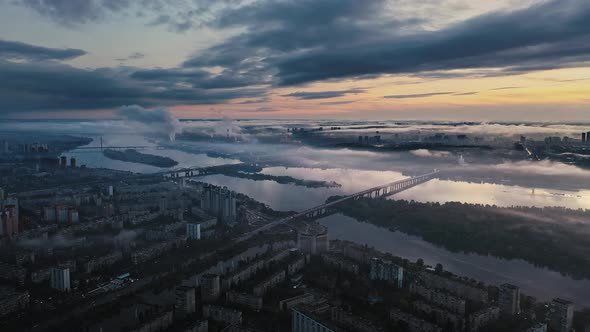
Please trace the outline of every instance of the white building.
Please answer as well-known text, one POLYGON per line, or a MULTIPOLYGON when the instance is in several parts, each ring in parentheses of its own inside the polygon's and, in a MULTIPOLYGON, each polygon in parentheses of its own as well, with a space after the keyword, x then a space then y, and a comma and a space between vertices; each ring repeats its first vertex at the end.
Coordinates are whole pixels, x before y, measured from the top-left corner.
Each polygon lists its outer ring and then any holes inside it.
POLYGON ((69 268, 53 268, 51 271, 51 287, 58 290, 63 291, 70 291, 70 273, 69 268))
POLYGON ((200 240, 201 238, 201 225, 197 223, 187 223, 186 226, 186 235, 188 239, 195 240, 200 240))
POLYGON ((395 283, 398 288, 402 288, 403 284, 404 268, 388 261, 384 261, 378 258, 373 258, 371 261, 370 280, 382 280, 390 282, 395 283))

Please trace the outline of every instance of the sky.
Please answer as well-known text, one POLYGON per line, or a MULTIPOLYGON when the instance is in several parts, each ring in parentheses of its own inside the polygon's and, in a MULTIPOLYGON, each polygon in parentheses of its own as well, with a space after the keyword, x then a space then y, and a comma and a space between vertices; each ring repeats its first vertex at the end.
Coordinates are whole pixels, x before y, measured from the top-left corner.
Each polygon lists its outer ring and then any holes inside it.
POLYGON ((116 118, 122 107, 133 105, 148 109, 167 109, 182 118, 299 118, 377 120, 384 119, 423 120, 590 122, 590 2, 586 0, 362 0, 0 0, 0 118, 116 118))

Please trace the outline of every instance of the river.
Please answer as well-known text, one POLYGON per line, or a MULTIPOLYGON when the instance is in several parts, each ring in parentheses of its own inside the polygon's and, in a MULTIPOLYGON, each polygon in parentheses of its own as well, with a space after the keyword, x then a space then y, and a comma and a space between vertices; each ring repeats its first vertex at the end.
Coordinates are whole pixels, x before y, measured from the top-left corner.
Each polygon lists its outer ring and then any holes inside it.
POLYGON ((421 257, 427 265, 435 266, 438 262, 442 264, 445 269, 461 276, 465 276, 491 284, 499 285, 506 282, 519 286, 525 294, 534 296, 541 300, 550 300, 556 297, 565 298, 574 301, 577 308, 584 307, 590 307, 590 280, 577 280, 561 275, 560 273, 537 267, 523 260, 507 260, 494 257, 474 254, 455 253, 427 242, 418 237, 396 232, 367 223, 360 222, 352 218, 340 214, 336 214, 320 219, 320 223, 328 227, 330 239, 346 240, 367 245, 383 252, 387 252, 414 261, 421 257))
MULTIPOLYGON (((142 153, 157 155, 170 158, 178 162, 178 165, 171 169, 197 166, 202 167, 241 163, 239 160, 223 158, 212 158, 203 153, 197 154, 168 149, 157 149, 157 142, 150 141, 141 136, 129 135, 109 135, 103 142, 104 146, 142 146, 149 147, 138 151, 142 153)), ((96 168, 106 168, 125 171, 130 171, 138 173, 152 173, 167 170, 170 168, 161 168, 144 164, 115 160, 105 157, 100 150, 76 149, 63 154, 69 158, 75 157, 78 165, 85 165, 96 168)), ((94 136, 92 142, 84 147, 100 147, 100 136, 94 136)))
MULTIPOLYGON (((348 240, 367 245, 414 261, 421 257, 429 265, 440 263, 451 272, 493 284, 509 282, 521 287, 523 292, 544 300, 559 296, 575 301, 577 307, 590 307, 590 280, 579 281, 520 260, 508 260, 474 254, 454 253, 418 238, 365 223, 340 215, 335 215, 323 219, 319 222, 329 227, 330 236, 335 239, 348 240)), ((321 204, 332 195, 346 195, 385 183, 407 178, 402 173, 394 170, 382 171, 348 168, 266 167, 261 173, 278 176, 285 175, 308 180, 335 181, 342 186, 331 188, 310 188, 288 184, 280 184, 274 181, 257 181, 220 175, 210 175, 198 179, 217 185, 224 186, 260 201, 277 210, 300 211, 321 204)), ((559 206, 576 209, 581 208, 590 209, 590 190, 566 191, 549 188, 529 188, 521 186, 466 182, 435 179, 395 195, 391 199, 446 202, 452 201, 503 206, 559 206)), ((78 149, 66 154, 76 157, 79 164, 85 164, 91 167, 102 167, 146 173, 163 170, 150 166, 107 159, 100 151, 90 152, 78 149)), ((173 150, 158 150, 154 148, 142 151, 172 158, 179 162, 178 167, 220 165, 240 162, 233 159, 209 157, 205 154, 196 154, 173 150)), ((132 144, 156 146, 156 143, 140 139, 132 144)), ((96 139, 90 146, 100 145, 96 139)))
MULTIPOLYGON (((395 170, 395 163, 392 162, 390 171, 362 169, 365 162, 368 166, 373 159, 372 154, 363 154, 364 157, 356 156, 357 166, 348 168, 336 167, 331 168, 309 167, 266 167, 261 173, 278 176, 290 176, 301 179, 323 181, 333 181, 342 185, 338 188, 309 188, 286 184, 280 184, 273 181, 257 181, 217 175, 206 176, 200 179, 216 185, 226 186, 262 202, 277 210, 302 210, 316 206, 332 195, 346 195, 389 182, 400 180, 406 178, 401 172, 395 170)), ((550 188, 533 188, 511 185, 467 182, 436 179, 395 195, 393 199, 445 202, 452 201, 503 206, 533 206, 538 207, 557 206, 575 209, 590 209, 590 190, 568 191, 550 188)), ((147 139, 140 135, 119 135, 111 134, 103 137, 104 146, 134 145, 153 147, 139 151, 171 158, 180 163, 174 168, 195 167, 203 167, 239 163, 239 160, 226 158, 212 158, 203 153, 193 153, 169 149, 163 150, 157 149, 159 142, 147 139)), ((144 173, 159 172, 167 169, 147 165, 110 159, 104 156, 100 150, 75 149, 63 155, 76 158, 78 165, 83 165, 144 173)), ((100 147, 101 136, 92 136, 93 140, 87 147, 100 147)), ((304 148, 310 150, 324 151, 320 149, 304 148)))
MULTIPOLYGON (((262 173, 273 175, 284 175, 311 180, 335 181, 343 186, 338 188, 309 188, 287 184, 280 184, 273 181, 257 181, 230 177, 222 175, 213 175, 202 177, 202 181, 229 188, 247 195, 278 210, 292 210, 299 211, 319 205, 329 197, 335 195, 346 195, 386 183, 407 178, 399 172, 393 171, 376 171, 353 169, 331 169, 288 167, 270 167, 264 169, 262 173)), ((423 202, 444 202, 455 201, 468 203, 504 206, 532 206, 536 207, 555 206, 577 209, 590 209, 590 190, 570 191, 547 188, 529 188, 517 186, 483 183, 472 183, 457 181, 435 179, 395 195, 391 198, 396 199, 413 200, 423 202)))

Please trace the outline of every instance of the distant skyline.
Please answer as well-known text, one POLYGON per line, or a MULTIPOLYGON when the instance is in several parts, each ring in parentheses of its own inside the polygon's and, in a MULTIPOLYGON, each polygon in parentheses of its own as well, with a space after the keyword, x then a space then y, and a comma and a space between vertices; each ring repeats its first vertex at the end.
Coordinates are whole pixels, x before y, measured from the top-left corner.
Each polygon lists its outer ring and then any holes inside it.
POLYGON ((375 120, 388 119, 495 121, 590 121, 590 3, 586 0, 500 0, 481 2, 465 0, 418 1, 405 0, 105 0, 0 0, 0 118, 111 118, 124 105, 137 105, 147 108, 167 108, 180 118, 306 118, 375 120))

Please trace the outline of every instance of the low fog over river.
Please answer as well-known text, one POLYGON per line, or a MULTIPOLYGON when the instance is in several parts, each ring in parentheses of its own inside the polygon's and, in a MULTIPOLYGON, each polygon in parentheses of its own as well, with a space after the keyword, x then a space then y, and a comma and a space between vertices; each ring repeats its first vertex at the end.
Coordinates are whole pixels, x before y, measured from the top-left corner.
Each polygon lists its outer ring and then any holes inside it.
MULTIPOLYGON (((50 132, 65 128, 67 133, 93 138, 89 146, 100 146, 101 137, 104 146, 150 146, 139 152, 168 157, 178 162, 175 168, 212 166, 244 162, 263 164, 262 174, 277 176, 290 176, 297 179, 336 182, 338 187, 309 187, 266 180, 259 181, 216 174, 195 179, 244 193, 276 210, 299 211, 321 204, 330 196, 348 194, 438 168, 453 169, 453 177, 435 179, 395 195, 390 198, 428 202, 445 202, 452 201, 503 206, 556 206, 574 209, 590 209, 590 171, 576 166, 544 160, 538 161, 511 159, 513 152, 497 157, 494 152, 454 150, 444 151, 417 150, 413 151, 381 151, 333 147, 328 144, 337 135, 349 135, 351 140, 365 133, 374 133, 376 129, 365 124, 337 123, 332 125, 344 126, 341 130, 315 137, 313 143, 294 140, 292 136, 285 136, 289 128, 298 126, 308 128, 316 126, 316 122, 252 121, 191 121, 170 124, 163 129, 151 130, 152 124, 135 125, 131 121, 111 121, 85 123, 27 122, 10 127, 17 130, 41 128, 50 132), (172 141, 167 129, 177 134, 185 132, 172 141), (464 179, 456 175, 465 173, 464 179)), ((331 238, 354 241, 413 260, 420 258, 433 265, 439 262, 452 272, 495 284, 514 281, 526 292, 543 299, 561 295, 576 301, 577 305, 590 307, 590 280, 578 281, 555 272, 536 267, 522 260, 507 260, 474 254, 454 253, 413 236, 387 230, 340 215, 335 215, 320 220, 328 227, 331 238)), ((510 146, 517 135, 536 135, 540 139, 545 135, 572 135, 588 127, 572 125, 534 126, 488 124, 448 126, 430 124, 398 125, 388 124, 378 129, 383 137, 406 132, 435 133, 439 131, 480 135, 491 144, 510 146)), ((77 159, 79 165, 107 168, 143 173, 151 173, 168 169, 108 159, 98 150, 77 149, 63 154, 77 159)))

